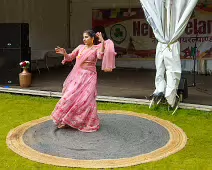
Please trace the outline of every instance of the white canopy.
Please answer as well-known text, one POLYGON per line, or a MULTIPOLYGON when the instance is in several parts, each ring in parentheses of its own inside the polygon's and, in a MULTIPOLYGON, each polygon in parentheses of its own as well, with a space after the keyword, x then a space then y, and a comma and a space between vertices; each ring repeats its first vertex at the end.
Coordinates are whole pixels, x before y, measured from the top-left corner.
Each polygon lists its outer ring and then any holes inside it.
POLYGON ((156 67, 156 72, 155 83, 156 89, 154 93, 155 94, 162 92, 165 96, 169 104, 172 106, 174 105, 176 97, 176 93, 179 83, 181 76, 180 46, 178 39, 183 33, 192 14, 193 10, 196 5, 198 0, 140 0, 141 3, 148 22, 152 28, 155 36, 158 41, 156 52, 156 57, 155 61, 156 67), (166 81, 164 75, 166 71, 166 81))

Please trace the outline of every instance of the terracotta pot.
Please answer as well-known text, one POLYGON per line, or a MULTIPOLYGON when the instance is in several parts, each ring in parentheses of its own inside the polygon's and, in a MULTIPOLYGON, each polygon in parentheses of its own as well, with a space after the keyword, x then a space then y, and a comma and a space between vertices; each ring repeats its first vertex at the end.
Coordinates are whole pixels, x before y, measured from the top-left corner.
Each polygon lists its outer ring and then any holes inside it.
POLYGON ((19 74, 19 77, 20 87, 23 88, 29 87, 31 84, 31 73, 29 73, 27 68, 22 69, 24 70, 19 74))

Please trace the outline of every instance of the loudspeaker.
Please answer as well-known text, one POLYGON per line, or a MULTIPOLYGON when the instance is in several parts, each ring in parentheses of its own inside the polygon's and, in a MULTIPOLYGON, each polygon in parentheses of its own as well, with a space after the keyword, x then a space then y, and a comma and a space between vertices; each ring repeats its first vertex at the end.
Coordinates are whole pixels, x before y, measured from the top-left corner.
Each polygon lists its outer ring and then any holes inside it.
MULTIPOLYGON (((25 48, 23 49, 0 49, 0 84, 9 85, 18 85, 19 83, 19 73, 21 72, 21 68, 19 64, 21 61, 25 61, 26 60, 31 62, 30 56, 31 56, 30 48, 25 48)), ((31 70, 30 68, 29 70, 31 70)))
POLYGON ((181 101, 184 101, 182 100, 188 98, 188 90, 187 79, 185 78, 181 78, 178 88, 177 92, 180 97, 181 101))
POLYGON ((21 68, 19 64, 21 61, 25 61, 26 60, 31 62, 31 50, 29 47, 29 24, 27 23, 0 23, 0 84, 6 84, 11 85, 9 84, 18 85, 19 83, 19 73, 21 72, 21 68))
POLYGON ((29 46, 29 24, 27 23, 0 23, 0 48, 28 48, 29 46))

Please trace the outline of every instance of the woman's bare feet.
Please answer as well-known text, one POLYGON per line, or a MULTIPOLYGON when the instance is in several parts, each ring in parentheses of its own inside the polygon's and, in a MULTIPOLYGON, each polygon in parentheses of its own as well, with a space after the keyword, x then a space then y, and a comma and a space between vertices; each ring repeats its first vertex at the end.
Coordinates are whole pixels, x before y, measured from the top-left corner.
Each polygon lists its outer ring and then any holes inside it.
POLYGON ((59 124, 57 127, 60 129, 68 127, 64 124, 59 124))

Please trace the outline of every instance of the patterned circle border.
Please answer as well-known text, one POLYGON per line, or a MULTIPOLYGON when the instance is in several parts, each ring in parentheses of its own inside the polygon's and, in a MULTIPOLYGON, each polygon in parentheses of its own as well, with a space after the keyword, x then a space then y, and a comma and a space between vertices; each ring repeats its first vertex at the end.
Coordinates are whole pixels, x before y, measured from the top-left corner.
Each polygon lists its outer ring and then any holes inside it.
POLYGON ((187 137, 183 130, 172 123, 168 121, 161 119, 157 117, 144 114, 127 111, 114 110, 110 111, 103 110, 99 110, 98 113, 111 114, 121 114, 125 115, 134 116, 141 118, 147 119, 155 122, 167 129, 170 135, 170 139, 168 143, 164 146, 152 152, 145 154, 139 155, 134 157, 118 159, 113 159, 91 160, 79 160, 68 158, 64 158, 41 153, 31 148, 24 143, 22 138, 27 129, 36 125, 42 123, 51 119, 51 116, 41 118, 41 119, 31 121, 17 127, 9 132, 7 137, 6 142, 8 146, 11 150, 25 158, 34 161, 41 163, 67 167, 95 168, 111 168, 126 167, 154 161, 157 161, 167 157, 179 151, 184 148, 187 142, 187 137))

